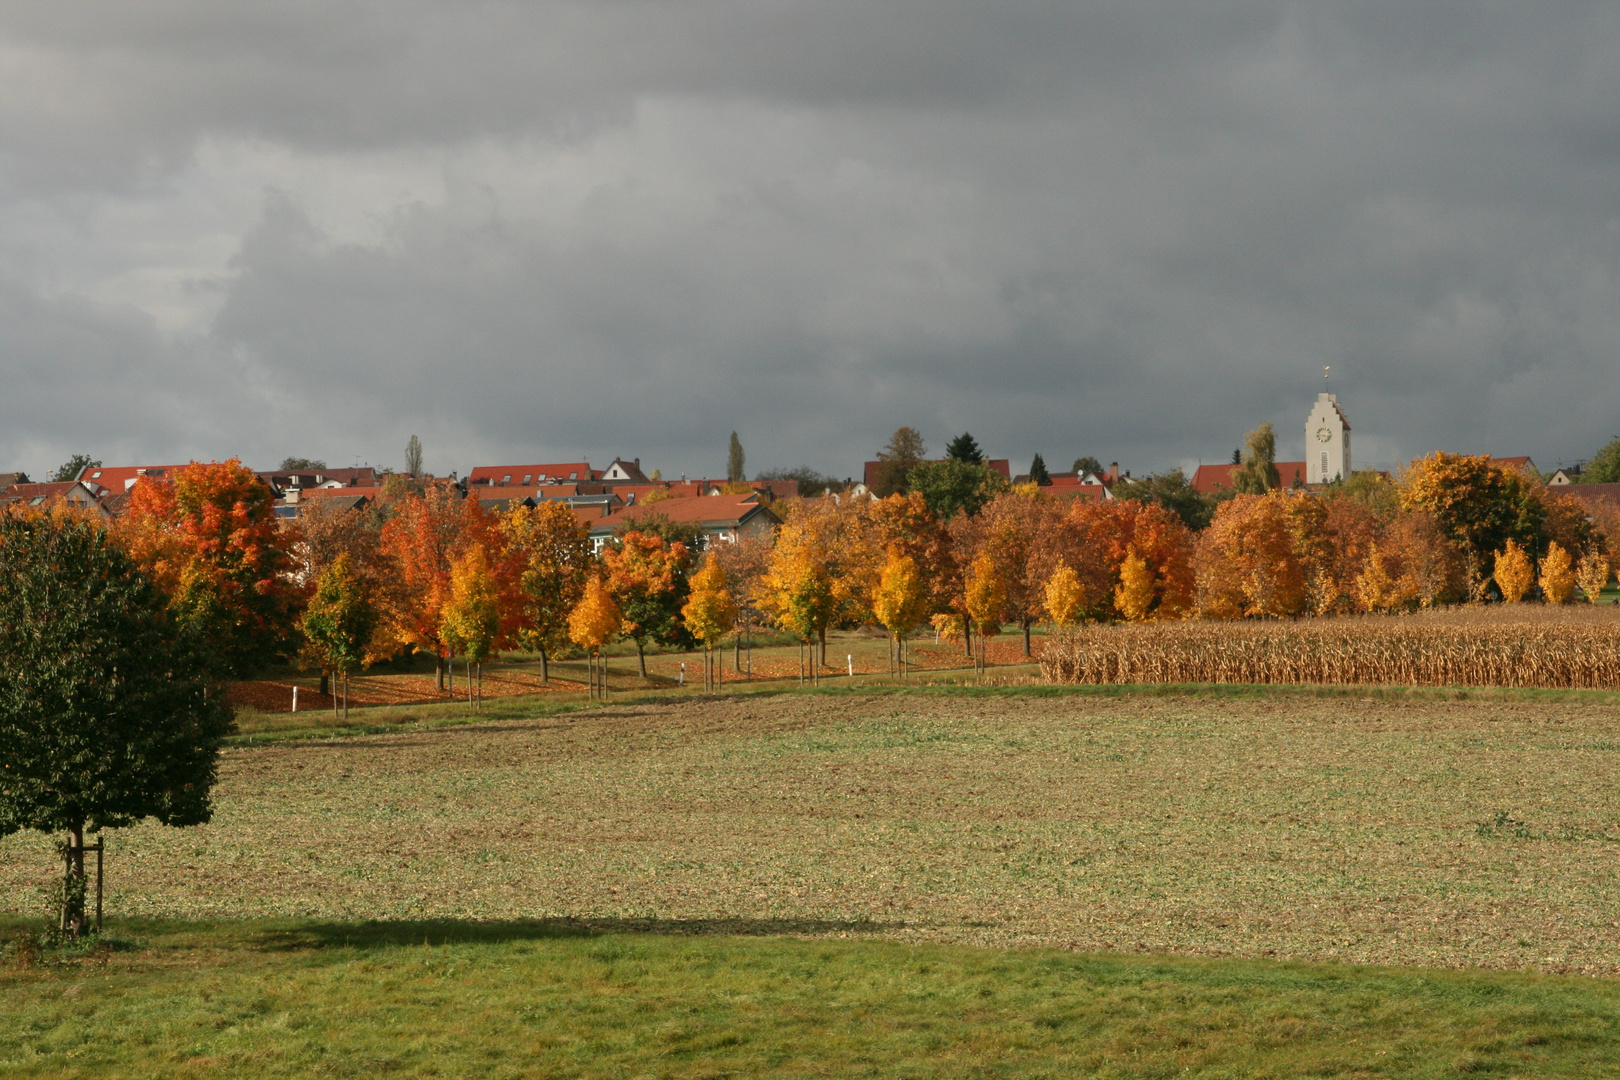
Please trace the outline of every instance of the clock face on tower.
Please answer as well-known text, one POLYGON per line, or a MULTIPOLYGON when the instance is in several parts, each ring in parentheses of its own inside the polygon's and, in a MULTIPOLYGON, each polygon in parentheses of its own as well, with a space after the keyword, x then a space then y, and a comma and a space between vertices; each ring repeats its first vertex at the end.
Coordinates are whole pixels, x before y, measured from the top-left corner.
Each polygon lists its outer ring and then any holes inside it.
POLYGON ((1317 430, 1315 434, 1319 442, 1325 443, 1331 441, 1332 433, 1330 429, 1323 427, 1317 430))

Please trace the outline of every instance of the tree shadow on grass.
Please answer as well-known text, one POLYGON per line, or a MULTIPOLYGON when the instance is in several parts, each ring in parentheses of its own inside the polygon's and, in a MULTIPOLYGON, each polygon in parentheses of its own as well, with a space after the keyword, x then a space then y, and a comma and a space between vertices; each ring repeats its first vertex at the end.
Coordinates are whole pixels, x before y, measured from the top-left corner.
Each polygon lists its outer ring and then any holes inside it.
POLYGON ((670 936, 702 936, 873 935, 904 928, 913 924, 867 920, 842 920, 747 918, 678 919, 572 918, 517 920, 456 920, 452 919, 307 922, 256 928, 244 935, 251 946, 270 951, 312 950, 335 947, 374 948, 404 945, 436 945, 586 938, 610 934, 640 934, 670 936))

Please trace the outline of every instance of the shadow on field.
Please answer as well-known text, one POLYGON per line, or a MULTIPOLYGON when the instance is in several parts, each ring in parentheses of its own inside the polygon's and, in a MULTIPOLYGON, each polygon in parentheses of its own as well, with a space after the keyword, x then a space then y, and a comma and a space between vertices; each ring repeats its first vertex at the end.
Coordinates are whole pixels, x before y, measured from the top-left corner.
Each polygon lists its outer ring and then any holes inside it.
POLYGON ((374 948, 403 945, 489 943, 587 937, 608 934, 637 934, 707 936, 747 936, 873 934, 906 927, 905 923, 862 920, 771 919, 749 918, 679 919, 571 918, 522 920, 421 920, 301 923, 293 926, 265 928, 251 933, 248 938, 257 949, 290 951, 336 947, 374 948))

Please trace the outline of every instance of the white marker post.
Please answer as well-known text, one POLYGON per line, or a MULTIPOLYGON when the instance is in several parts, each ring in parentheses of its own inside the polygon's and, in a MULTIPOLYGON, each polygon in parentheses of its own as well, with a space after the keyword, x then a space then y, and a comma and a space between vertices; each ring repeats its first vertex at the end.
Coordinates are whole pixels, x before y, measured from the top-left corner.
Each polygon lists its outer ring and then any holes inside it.
POLYGON ((294 684, 292 691, 292 705, 291 712, 296 713, 298 705, 298 685, 294 684))
POLYGON ((853 667, 852 654, 847 654, 848 673, 851 678, 853 677, 853 667))

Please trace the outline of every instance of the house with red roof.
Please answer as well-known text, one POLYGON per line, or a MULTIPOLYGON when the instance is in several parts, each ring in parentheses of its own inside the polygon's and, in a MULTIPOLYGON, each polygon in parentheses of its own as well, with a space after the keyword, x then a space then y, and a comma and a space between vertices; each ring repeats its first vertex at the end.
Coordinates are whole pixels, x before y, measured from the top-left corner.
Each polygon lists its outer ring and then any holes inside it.
POLYGON ((652 518, 661 518, 676 524, 696 526, 710 543, 733 543, 746 537, 770 534, 782 521, 755 493, 744 496, 722 494, 718 495, 663 500, 625 507, 590 523, 590 536, 595 550, 599 550, 618 529, 652 518))
MULTIPOLYGON (((1233 473, 1240 466, 1230 463, 1216 465, 1200 465, 1191 479, 1191 486, 1202 495, 1214 495, 1233 488, 1233 473)), ((1306 482, 1306 462, 1276 462, 1281 487, 1287 489, 1304 486, 1306 482)))
POLYGON ((0 508, 19 505, 31 507, 44 507, 56 502, 63 502, 76 507, 93 510, 104 516, 109 516, 109 511, 103 504, 101 494, 80 481, 31 483, 13 483, 0 492, 0 508))

